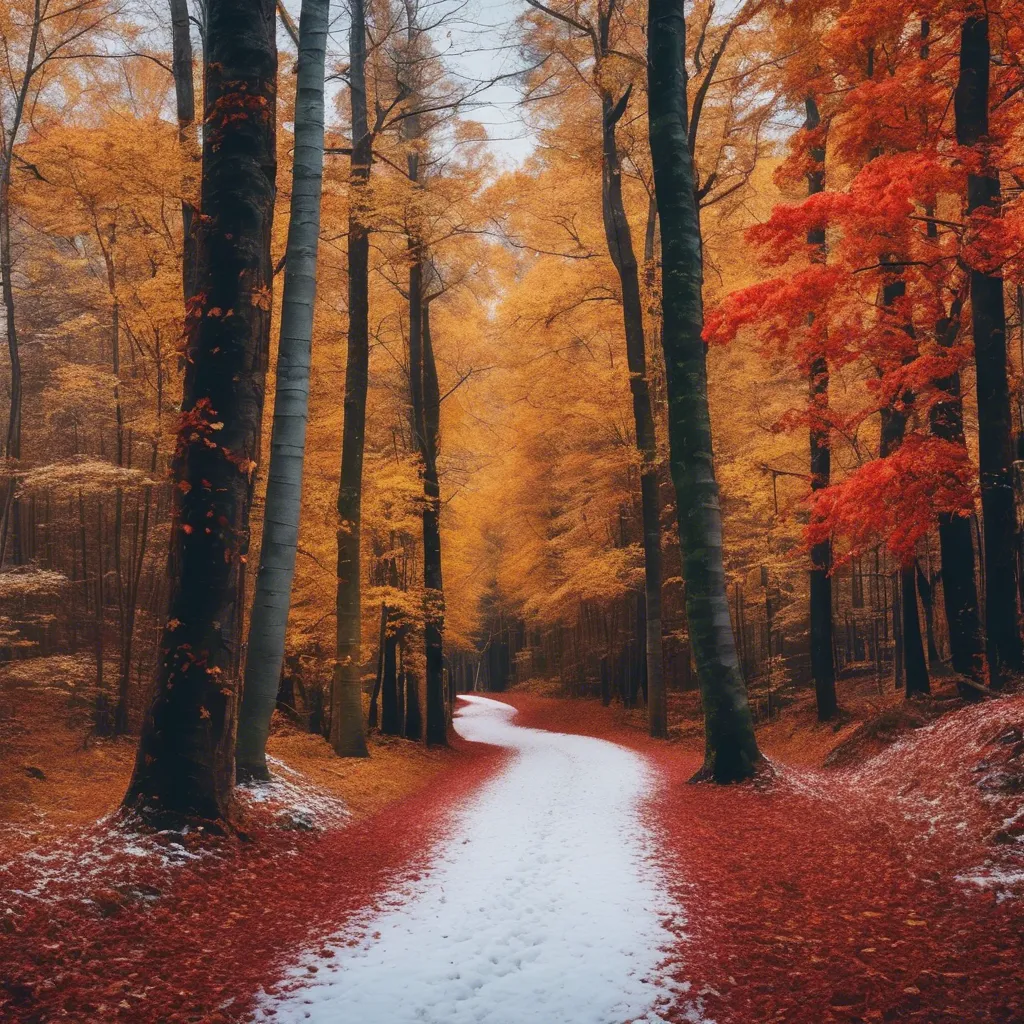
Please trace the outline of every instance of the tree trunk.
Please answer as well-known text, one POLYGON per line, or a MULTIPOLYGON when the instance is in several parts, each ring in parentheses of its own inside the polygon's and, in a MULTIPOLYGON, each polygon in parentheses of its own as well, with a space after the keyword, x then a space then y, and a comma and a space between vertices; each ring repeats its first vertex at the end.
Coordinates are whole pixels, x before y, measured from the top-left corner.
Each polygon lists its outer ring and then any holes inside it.
POLYGON ((689 632, 695 654, 705 722, 705 763, 697 777, 724 783, 752 777, 762 759, 757 744, 744 681, 740 670, 729 613, 723 561, 721 512, 713 462, 705 351, 703 339, 702 248, 694 196, 693 162, 687 139, 685 52, 685 23, 682 0, 649 0, 648 62, 650 143, 662 239, 663 291, 663 335, 669 408, 670 465, 676 494, 689 632))
POLYGON ((298 81, 294 120, 295 131, 292 196, 284 275, 274 413, 260 560, 251 614, 236 756, 239 777, 267 779, 266 746, 281 677, 299 531, 315 303, 324 142, 324 75, 330 0, 303 0, 299 29, 298 81))
MULTIPOLYGON (((938 519, 944 611, 948 626, 952 665, 955 672, 976 682, 983 681, 984 647, 975 574, 975 561, 971 524, 968 517, 941 512, 938 519)), ((956 373, 936 382, 936 387, 949 397, 932 405, 929 416, 931 431, 936 437, 965 447, 960 375, 956 373)), ((951 309, 950 316, 937 324, 936 341, 943 347, 952 346, 959 328, 961 304, 958 300, 951 309)), ((959 685, 960 695, 970 700, 977 699, 979 693, 970 686, 959 685)))
MULTIPOLYGON (((381 732, 385 735, 399 736, 403 734, 403 706, 397 671, 397 653, 399 641, 399 627, 391 610, 389 608, 387 626, 384 634, 383 647, 381 702, 381 732)), ((395 589, 398 585, 398 575, 395 561, 392 557, 389 567, 389 586, 395 589)))
MULTIPOLYGON (((917 601, 916 573, 914 561, 900 568, 900 582, 901 602, 899 612, 901 617, 900 630, 902 645, 905 690, 906 696, 930 693, 930 682, 920 626, 917 601)), ((903 439, 906 423, 906 414, 890 409, 882 409, 880 457, 885 458, 898 448, 903 439)), ((890 303, 899 293, 902 282, 886 285, 885 292, 890 303)))
POLYGON ((421 323, 422 393, 422 439, 424 500, 422 513, 424 562, 424 624, 426 667, 426 743, 433 745, 447 744, 447 719, 445 703, 443 641, 444 607, 440 526, 440 493, 438 472, 440 393, 430 329, 429 303, 425 302, 422 309, 421 323))
POLYGON ((925 632, 929 665, 933 667, 941 661, 938 651, 935 638, 934 621, 934 590, 932 582, 921 568, 919 563, 916 563, 916 581, 918 594, 924 614, 926 631, 925 632))
POLYGON ((363 721, 361 690, 361 505, 369 347, 369 232, 362 220, 365 209, 365 195, 371 167, 372 141, 368 128, 365 70, 366 50, 365 6, 363 0, 353 0, 351 7, 349 80, 352 118, 352 150, 349 179, 348 288, 349 320, 341 468, 338 500, 337 557, 337 643, 332 685, 331 744, 339 756, 361 757, 368 756, 363 721))
POLYGON ((605 235, 610 255, 620 280, 625 339, 633 407, 636 445, 642 460, 640 480, 644 551, 646 614, 646 649, 649 734, 654 737, 667 738, 667 721, 661 629, 661 586, 662 566, 656 442, 647 370, 642 305, 638 268, 628 219, 623 202, 620 162, 616 143, 615 126, 625 110, 628 93, 615 105, 606 93, 602 98, 602 206, 605 235))
MULTIPOLYGON (((8 460, 18 461, 21 457, 21 437, 23 388, 19 341, 17 333, 13 286, 13 264, 10 217, 10 187, 14 148, 18 140, 28 100, 32 80, 41 63, 37 64, 37 54, 43 22, 43 10, 38 0, 34 7, 34 16, 25 55, 24 73, 15 93, 9 127, 0 138, 0 293, 5 309, 5 323, 10 364, 10 397, 8 421, 4 452, 8 460)), ((15 478, 11 475, 5 489, 2 517, 0 521, 0 569, 3 564, 10 543, 13 563, 20 564, 22 560, 19 504, 15 478)), ((8 74, 14 70, 9 65, 8 74)))
MULTIPOLYGON (((987 657, 992 681, 997 683, 1003 669, 1019 670, 1022 666, 1022 647, 1017 611, 1017 588, 1015 574, 1015 537, 1016 521, 1012 480, 1013 436, 1007 366, 1004 284, 1001 271, 970 270, 970 288, 977 383, 980 480, 984 521, 985 611, 987 634, 987 657)), ((967 214, 988 210, 998 214, 1000 191, 998 171, 992 164, 986 146, 988 131, 990 61, 989 24, 986 16, 974 15, 965 18, 961 29, 960 67, 954 100, 957 142, 964 147, 977 147, 982 160, 980 172, 968 175, 967 214)))
POLYGON ((276 165, 275 132, 277 62, 274 0, 210 0, 207 9, 203 174, 197 303, 188 325, 186 370, 172 477, 175 483, 172 529, 173 573, 167 620, 161 637, 155 696, 145 722, 133 776, 123 804, 149 818, 174 820, 183 817, 222 820, 230 817, 234 772, 238 678, 235 640, 242 609, 238 604, 249 541, 249 517, 259 450, 269 336, 272 275, 270 248, 276 165))
POLYGON ((388 610, 386 603, 382 603, 381 610, 378 646, 377 670, 371 697, 368 718, 368 728, 371 732, 379 726, 379 703, 383 679, 385 645, 387 636, 388 610))
MULTIPOLYGON (((830 538, 811 547, 811 568, 809 574, 809 618, 811 667, 815 690, 818 720, 827 721, 834 717, 838 710, 835 682, 832 611, 832 548, 830 538)), ((809 432, 811 486, 812 494, 829 486, 831 467, 830 430, 826 419, 829 401, 829 369, 825 355, 819 354, 812 360, 809 370, 809 391, 812 416, 820 416, 809 432)), ((811 148, 810 154, 815 166, 808 176, 808 195, 822 193, 825 187, 825 148, 811 148)), ((824 228, 808 231, 807 244, 817 247, 815 258, 825 261, 826 236, 824 228)), ((820 118, 814 98, 807 96, 805 128, 810 131, 819 127, 820 118)))
MULTIPOLYGON (((175 90, 179 142, 186 160, 194 164, 196 158, 195 117, 195 103, 193 73, 193 53, 187 0, 169 0, 172 28, 172 68, 175 90)), ((197 254, 197 242, 195 230, 195 211, 191 202, 184 196, 181 203, 183 242, 182 281, 184 298, 186 305, 195 293, 197 254)))

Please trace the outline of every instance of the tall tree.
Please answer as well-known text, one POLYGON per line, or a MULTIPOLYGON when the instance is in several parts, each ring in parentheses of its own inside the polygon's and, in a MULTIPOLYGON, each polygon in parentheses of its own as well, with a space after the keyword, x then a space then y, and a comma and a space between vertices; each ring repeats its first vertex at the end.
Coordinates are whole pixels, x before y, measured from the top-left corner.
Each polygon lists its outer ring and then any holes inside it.
MULTIPOLYGON (((444 600, 441 559, 440 512, 440 492, 436 458, 438 449, 440 397, 430 329, 428 283, 433 270, 428 247, 421 235, 417 212, 413 212, 411 222, 407 225, 409 390, 412 432, 421 463, 420 470, 423 486, 422 526, 423 537, 425 680, 425 705, 424 738, 428 744, 447 744, 447 721, 445 711, 443 638, 444 628, 444 600)), ((402 56, 405 89, 409 92, 409 102, 401 133, 407 144, 406 171, 415 191, 423 188, 421 159, 425 139, 421 108, 424 102, 419 86, 424 74, 424 31, 419 22, 418 0, 405 0, 407 47, 402 56)), ((419 707, 411 689, 407 699, 407 735, 418 730, 419 707)))
POLYGON ((372 156, 372 137, 368 126, 366 72, 365 0, 351 0, 349 85, 351 105, 352 141, 349 178, 348 273, 349 317, 341 467, 338 497, 336 627, 336 651, 331 690, 331 745, 340 756, 367 756, 361 698, 361 527, 362 489, 369 354, 369 231, 366 221, 368 187, 372 156))
POLYGON ((123 805, 149 818, 199 817, 212 820, 229 818, 235 771, 235 741, 239 678, 239 652, 235 648, 255 474, 259 454, 272 295, 270 243, 275 194, 276 156, 275 146, 277 61, 274 0, 210 0, 207 8, 201 228, 198 241, 198 288, 187 318, 186 369, 173 470, 174 492, 171 591, 155 682, 155 694, 143 728, 134 771, 123 805))
POLYGON ((260 557, 250 622, 236 757, 239 777, 267 778, 266 745, 280 681, 298 541, 309 394, 324 151, 324 80, 330 0, 303 0, 299 24, 298 67, 294 123, 293 184, 285 265, 273 425, 260 557))
POLYGON ((648 0, 648 109, 650 142, 657 203, 661 222, 663 281, 663 333, 669 413, 670 468, 676 492, 686 594, 687 619, 697 668, 705 722, 705 763, 697 777, 724 783, 752 777, 762 759, 755 737, 745 684, 740 670, 730 618, 723 563, 721 511, 713 461, 705 350, 703 339, 702 246, 695 200, 693 162, 688 140, 685 55, 686 29, 683 0, 648 0))
MULTIPOLYGON (((826 538, 811 547, 811 568, 809 576, 809 604, 811 669, 815 690, 818 721, 828 721, 838 712, 835 682, 832 609, 832 538, 826 538)), ((829 368, 827 358, 823 352, 817 352, 811 360, 809 371, 810 413, 812 420, 809 435, 811 488, 813 492, 829 486, 831 475, 831 434, 828 418, 829 390, 829 368)), ((821 144, 812 146, 809 153, 812 165, 807 177, 809 195, 819 194, 825 190, 825 146, 821 144)), ((826 232, 823 226, 810 229, 807 233, 807 244, 812 247, 813 258, 825 261, 826 232)), ((820 128, 821 119, 814 96, 808 95, 805 100, 806 113, 805 130, 812 133, 820 128)))
POLYGON ((645 643, 649 733, 663 739, 668 733, 662 645, 662 557, 656 443, 646 356, 644 323, 638 264, 623 197, 621 164, 615 129, 626 111, 632 91, 632 84, 616 94, 600 70, 612 54, 611 25, 616 3, 598 3, 595 23, 583 21, 578 14, 568 15, 549 9, 537 0, 527 2, 590 37, 601 105, 602 175, 602 218, 608 251, 620 282, 623 323, 633 410, 635 442, 641 458, 641 498, 644 562, 645 643))
MULTIPOLYGON (((899 610, 903 651, 905 693, 908 697, 931 692, 918 611, 915 560, 905 556, 899 570, 901 606, 899 610)), ((901 389, 890 404, 882 408, 879 453, 881 460, 890 457, 903 444, 908 419, 916 396, 908 389, 901 389)), ((887 269, 882 291, 882 303, 887 309, 896 305, 906 295, 906 285, 900 270, 893 265, 887 269)), ((905 325, 900 328, 913 339, 914 333, 912 325, 905 325)), ((902 361, 908 365, 916 359, 915 355, 907 354, 902 361)))
POLYGON ((423 509, 424 585, 424 621, 426 668, 426 702, 425 739, 428 744, 437 745, 447 743, 447 724, 445 703, 443 642, 444 624, 444 596, 442 570, 440 522, 440 488, 437 465, 440 440, 440 392, 430 327, 430 299, 423 302, 421 322, 421 370, 418 383, 421 390, 421 455, 423 459, 424 504, 423 509))
MULTIPOLYGON (((999 268, 979 266, 976 259, 970 269, 971 316, 977 377, 979 461, 984 530, 984 575, 988 665, 994 682, 1005 669, 1019 670, 1022 666, 1022 649, 1017 600, 1015 545, 1016 518, 1012 474, 1014 446, 1010 396, 1007 370, 1006 325, 1003 276, 999 268)), ((965 17, 960 32, 960 64, 954 99, 957 144, 976 149, 980 161, 967 180, 967 215, 977 225, 982 225, 987 216, 997 213, 1001 202, 999 175, 988 143, 991 48, 988 17, 980 10, 965 17)))
MULTIPOLYGON (((196 156, 195 121, 194 62, 187 0, 169 0, 172 26, 172 70, 174 83, 179 139, 186 161, 194 161, 196 156)), ((187 195, 183 195, 181 204, 183 244, 182 278, 184 296, 186 304, 194 293, 196 268, 195 210, 187 195)))

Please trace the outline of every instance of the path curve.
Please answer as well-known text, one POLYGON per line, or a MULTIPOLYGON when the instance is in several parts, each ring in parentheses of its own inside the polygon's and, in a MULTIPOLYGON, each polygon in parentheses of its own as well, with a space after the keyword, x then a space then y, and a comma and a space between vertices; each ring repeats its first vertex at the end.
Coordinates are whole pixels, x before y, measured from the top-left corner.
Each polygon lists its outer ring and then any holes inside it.
POLYGON ((399 887, 385 906, 352 925, 326 945, 333 955, 309 954, 287 974, 284 997, 261 999, 256 1020, 321 1024, 617 1024, 663 1021, 658 1011, 671 993, 659 983, 659 965, 675 939, 662 922, 678 911, 667 896, 665 883, 651 858, 653 839, 641 818, 641 803, 653 793, 654 777, 641 754, 604 740, 519 727, 512 721, 516 709, 495 700, 467 695, 455 718, 455 729, 464 739, 505 747, 515 752, 507 767, 456 814, 449 835, 431 853, 429 871, 399 887))

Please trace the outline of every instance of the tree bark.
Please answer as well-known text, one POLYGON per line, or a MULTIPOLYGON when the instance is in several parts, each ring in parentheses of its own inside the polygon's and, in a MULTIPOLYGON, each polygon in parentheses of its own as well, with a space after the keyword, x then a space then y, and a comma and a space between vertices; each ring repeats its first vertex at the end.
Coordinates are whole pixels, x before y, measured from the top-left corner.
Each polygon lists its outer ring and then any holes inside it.
POLYGON ((647 370, 643 316, 638 267, 622 193, 621 170, 615 131, 617 122, 625 110, 628 94, 614 104, 609 94, 602 94, 602 206, 605 235, 610 255, 620 280, 624 329, 633 408, 636 445, 642 460, 640 479, 645 577, 646 623, 646 649, 649 734, 654 737, 666 739, 668 734, 662 646, 661 593, 662 564, 656 440, 647 370))
MULTIPOLYGON (((970 288, 977 383, 980 479, 984 525, 986 650, 991 679, 996 682, 1004 669, 1019 670, 1022 666, 1022 646, 1017 610, 1015 543, 1016 524, 1012 472, 1014 446, 1007 364, 1004 285, 1001 271, 970 270, 970 288)), ((989 124, 990 43, 988 18, 975 14, 964 19, 961 30, 960 65, 954 100, 957 143, 962 146, 979 148, 983 169, 967 177, 967 214, 990 210, 997 214, 1000 203, 1000 183, 986 146, 989 124)))
MULTIPOLYGON (((911 561, 900 568, 901 614, 901 629, 906 695, 930 693, 930 684, 918 614, 915 563, 911 561)), ((914 400, 913 392, 907 391, 900 396, 900 408, 890 407, 881 410, 880 457, 885 458, 898 449, 904 438, 908 414, 914 400)), ((891 306, 906 293, 906 284, 898 270, 892 270, 884 281, 882 292, 882 306, 891 306)), ((907 333, 913 336, 913 326, 907 325, 907 333)), ((907 357, 904 361, 909 362, 914 357, 907 357)))
MULTIPOLYGON (((818 721, 829 721, 838 711, 835 681, 832 610, 832 546, 829 538, 811 547, 811 568, 809 574, 809 615, 811 666, 816 698, 818 721)), ((812 494, 829 486, 831 467, 830 431, 826 418, 829 401, 829 371, 827 359, 820 353, 813 358, 809 370, 809 392, 812 417, 821 416, 811 427, 809 433, 811 488, 812 494)), ((808 195, 820 194, 825 188, 825 148, 811 148, 810 154, 815 166, 808 176, 808 195)), ((826 257, 826 231, 822 228, 808 231, 807 243, 815 248, 813 258, 824 261, 826 257)), ((814 98, 807 96, 805 127, 809 132, 820 126, 820 116, 814 98)))
MULTIPOLYGON (((11 174, 15 148, 22 124, 34 75, 41 65, 37 64, 37 54, 43 22, 43 10, 40 0, 35 0, 32 25, 26 51, 24 72, 16 90, 9 128, 3 132, 0 150, 0 293, 5 309, 5 322, 11 374, 9 412, 4 452, 7 460, 18 461, 21 457, 21 438, 23 387, 19 340, 17 332, 13 284, 13 261, 10 216, 10 196, 11 174)), ((15 565, 22 561, 19 505, 16 480, 12 474, 5 489, 2 519, 0 523, 0 567, 2 567, 10 542, 15 565)))
POLYGON ((368 755, 363 722, 361 691, 361 508, 369 350, 369 230, 363 222, 372 155, 372 140, 368 127, 365 71, 366 35, 364 0, 352 0, 351 8, 349 76, 352 120, 352 150, 349 179, 348 287, 349 317, 341 470, 338 500, 337 559, 337 612, 336 655, 332 684, 331 744, 340 756, 363 757, 368 755))
POLYGON ((249 518, 259 451, 269 336, 272 275, 270 244, 275 193, 276 51, 274 0, 210 0, 207 9, 202 207, 204 215, 199 244, 198 300, 189 319, 182 407, 173 467, 172 583, 153 700, 143 730, 134 773, 123 804, 150 819, 229 819, 232 808, 238 680, 236 643, 242 575, 249 542, 249 518))
MULTIPOLYGON (((941 512, 938 523, 942 572, 943 605, 949 633, 952 666, 955 672, 976 682, 983 682, 984 650, 975 569, 975 561, 971 524, 968 517, 941 512)), ((936 387, 948 397, 934 404, 930 411, 930 428, 935 436, 963 447, 966 443, 964 431, 960 375, 956 373, 936 382, 936 387)), ((937 323, 936 340, 943 347, 952 346, 959 328, 961 303, 955 301, 949 317, 937 323)), ((960 694, 966 699, 975 700, 979 695, 972 687, 959 685, 960 694)))
MULTIPOLYGON (((193 53, 187 0, 169 0, 172 28, 172 70, 175 89, 176 113, 180 146, 187 161, 194 161, 196 156, 195 119, 195 103, 193 73, 193 53)), ((197 255, 197 244, 194 221, 196 212, 187 198, 183 197, 181 203, 183 238, 182 280, 184 299, 187 304, 195 292, 197 255)))
POLYGON ((299 26, 298 77, 294 121, 293 184, 285 265, 274 412, 260 560, 251 613, 236 755, 238 777, 267 779, 266 746, 280 682, 298 542, 309 394, 324 151, 324 79, 330 0, 303 0, 299 26))
POLYGON ((445 701, 443 645, 444 607, 440 526, 440 491, 438 473, 440 394, 430 328, 430 305, 426 301, 422 308, 421 324, 422 392, 422 439, 424 501, 422 514, 424 561, 424 624, 426 667, 426 719, 425 738, 429 746, 447 744, 447 719, 445 701))
POLYGON ((703 326, 702 283, 702 248, 695 202, 693 162, 687 139, 687 113, 685 83, 685 21, 682 0, 649 0, 648 36, 649 132, 657 202, 661 224, 663 279, 663 335, 669 408, 670 467, 676 492, 688 625, 696 661, 705 722, 705 763, 697 777, 723 783, 751 778, 762 759, 755 737, 745 684, 740 670, 728 608, 722 548, 722 524, 717 482, 714 474, 703 326))

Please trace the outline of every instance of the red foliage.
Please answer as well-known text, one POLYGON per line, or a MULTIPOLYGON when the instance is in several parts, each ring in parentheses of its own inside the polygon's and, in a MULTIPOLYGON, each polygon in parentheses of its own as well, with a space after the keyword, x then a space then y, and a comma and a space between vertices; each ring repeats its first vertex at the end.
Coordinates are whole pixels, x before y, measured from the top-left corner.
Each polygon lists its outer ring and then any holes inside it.
POLYGON ((976 476, 965 447, 932 437, 913 434, 891 456, 865 463, 839 483, 818 492, 811 499, 811 521, 807 529, 807 543, 812 545, 826 538, 842 538, 844 555, 836 560, 837 564, 872 547, 879 536, 884 537, 891 553, 902 563, 913 562, 917 542, 925 537, 939 512, 968 516, 973 511, 976 476))
POLYGON ((427 787, 373 816, 334 833, 302 833, 256 824, 246 837, 196 840, 194 848, 205 856, 167 869, 151 857, 134 864, 112 863, 108 875, 48 887, 46 901, 26 894, 34 870, 24 862, 14 862, 3 873, 6 912, 0 918, 0 1018, 7 1024, 62 1020, 86 1022, 111 1021, 222 1024, 244 1018, 259 988, 279 982, 284 967, 313 942, 327 935, 387 891, 390 878, 422 858, 446 823, 446 812, 501 764, 503 755, 492 748, 458 742, 447 768, 427 787))

